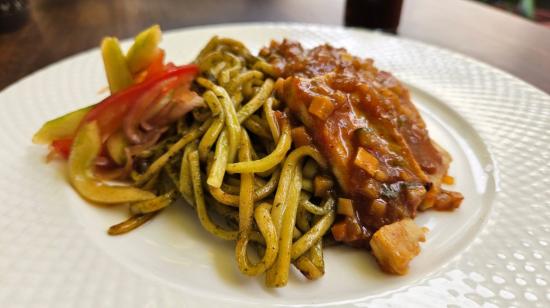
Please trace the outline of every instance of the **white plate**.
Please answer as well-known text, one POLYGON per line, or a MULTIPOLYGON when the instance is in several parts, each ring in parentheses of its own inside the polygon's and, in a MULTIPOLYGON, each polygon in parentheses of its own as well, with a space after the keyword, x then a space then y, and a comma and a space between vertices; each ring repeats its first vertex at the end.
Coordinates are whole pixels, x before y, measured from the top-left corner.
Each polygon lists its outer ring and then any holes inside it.
POLYGON ((460 55, 416 42, 365 31, 319 26, 278 24, 235 24, 186 29, 166 33, 163 43, 169 58, 178 64, 190 61, 213 34, 241 39, 254 53, 272 39, 293 38, 310 47, 326 42, 346 48, 353 54, 374 58, 378 67, 391 71, 409 86, 414 100, 427 122, 432 137, 450 151, 454 158, 450 173, 456 177, 455 189, 464 193, 465 199, 460 209, 452 213, 428 212, 419 214, 417 221, 431 229, 421 254, 412 262, 410 273, 402 278, 381 274, 369 253, 342 247, 326 249, 326 275, 317 282, 307 282, 294 273, 288 287, 275 290, 265 289, 262 279, 243 277, 236 268, 233 245, 213 238, 201 229, 193 212, 181 205, 174 205, 150 223, 125 236, 109 237, 105 232, 107 227, 126 216, 124 209, 102 208, 85 203, 67 183, 63 163, 44 164, 46 148, 31 144, 31 137, 45 120, 97 101, 102 97, 98 92, 105 84, 100 56, 97 49, 70 58, 31 75, 0 93, 0 197, 0 300, 2 306, 73 307, 144 307, 292 305, 346 305, 438 307, 450 306, 483 307, 517 306, 548 307, 550 302, 550 238, 550 142, 550 96, 498 70, 460 55))

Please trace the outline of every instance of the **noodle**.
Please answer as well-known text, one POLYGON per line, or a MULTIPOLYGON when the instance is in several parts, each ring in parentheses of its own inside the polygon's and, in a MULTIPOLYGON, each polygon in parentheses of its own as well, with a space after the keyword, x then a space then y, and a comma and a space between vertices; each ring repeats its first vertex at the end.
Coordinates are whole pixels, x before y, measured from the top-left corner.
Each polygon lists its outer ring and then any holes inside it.
MULTIPOLYGON (((193 121, 192 127, 200 126, 204 132, 197 143, 188 141, 181 155, 178 190, 186 201, 195 205, 201 223, 206 230, 216 236, 228 240, 236 240, 235 256, 241 273, 252 276, 266 273, 266 285, 279 288, 287 283, 290 265, 294 264, 309 280, 318 278, 324 274, 322 247, 322 238, 335 219, 334 198, 328 197, 320 207, 309 201, 309 195, 302 190, 302 183, 311 183, 311 179, 302 177, 302 169, 307 166, 307 175, 316 174, 327 168, 327 162, 314 147, 306 146, 292 150, 291 126, 287 118, 276 115, 274 106, 279 104, 273 96, 274 80, 264 77, 274 75, 270 65, 251 56, 243 45, 235 41, 214 37, 196 58, 203 75, 195 80, 204 90, 202 96, 209 111, 211 122, 207 125, 193 121), (255 263, 250 260, 248 248, 251 242, 260 252, 260 260, 255 263), (208 204, 212 205, 212 211, 226 220, 226 226, 218 225, 208 213, 208 204), (311 158, 306 164, 305 157, 311 158)), ((192 128, 187 134, 198 130, 192 128)))
POLYGON ((197 81, 199 84, 211 90, 219 97, 221 104, 223 111, 224 109, 226 128, 227 132, 228 146, 228 161, 231 162, 233 161, 236 154, 238 141, 240 132, 240 127, 238 119, 236 114, 235 107, 233 103, 226 90, 222 87, 218 86, 214 84, 210 81, 206 79, 202 78, 198 78, 197 81))
POLYGON ((194 62, 200 67, 201 75, 195 79, 195 86, 204 104, 177 121, 149 148, 130 156, 134 164, 132 174, 133 186, 141 188, 146 193, 153 192, 156 197, 130 204, 130 218, 108 230, 111 235, 121 234, 134 229, 151 219, 179 197, 194 208, 201 224, 209 233, 221 239, 236 241, 235 256, 239 270, 245 275, 254 276, 266 273, 266 286, 279 287, 287 284, 291 263, 310 279, 320 278, 324 272, 322 239, 335 219, 334 198, 329 195, 320 207, 311 202, 305 189, 312 190, 311 176, 327 170, 327 162, 312 145, 293 148, 290 122, 286 110, 277 109, 282 106, 274 97, 275 81, 270 78, 276 76, 274 68, 263 60, 255 57, 237 40, 213 37, 194 62), (250 254, 252 244, 258 253, 259 261, 253 262, 250 254), (145 164, 146 168, 136 169, 136 164, 145 164))
POLYGON ((261 159, 255 161, 251 161, 235 163, 227 165, 227 172, 232 173, 240 173, 248 171, 259 172, 266 171, 272 168, 281 162, 284 156, 285 156, 291 145, 290 129, 288 124, 283 126, 283 132, 281 137, 274 151, 265 157, 261 159))
POLYGON ((226 230, 217 225, 211 220, 207 211, 201 179, 200 164, 197 151, 195 150, 190 153, 188 158, 190 166, 193 188, 195 203, 199 220, 205 229, 212 234, 222 239, 229 240, 236 240, 238 231, 234 230, 226 230))

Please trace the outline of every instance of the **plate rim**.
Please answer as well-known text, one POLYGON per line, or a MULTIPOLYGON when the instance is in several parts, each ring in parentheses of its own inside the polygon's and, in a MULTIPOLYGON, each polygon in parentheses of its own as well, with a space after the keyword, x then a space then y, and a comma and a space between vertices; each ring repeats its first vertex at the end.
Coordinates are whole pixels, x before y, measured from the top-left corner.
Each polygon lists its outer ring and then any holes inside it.
MULTIPOLYGON (((323 29, 330 31, 339 30, 350 31, 369 32, 374 34, 399 40, 411 42, 425 48, 433 48, 437 50, 443 51, 449 55, 460 58, 460 61, 466 61, 490 71, 491 73, 506 77, 515 83, 514 85, 522 88, 525 90, 535 91, 550 99, 550 95, 533 85, 503 70, 481 61, 451 50, 446 49, 441 47, 402 37, 396 37, 379 32, 353 28, 347 28, 340 26, 323 25, 306 23, 250 22, 244 23, 230 23, 212 24, 204 26, 196 26, 173 29, 165 31, 166 34, 172 34, 183 31, 194 30, 200 30, 212 28, 239 27, 256 27, 260 26, 279 27, 287 27, 323 29)), ((72 61, 76 58, 85 56, 90 53, 96 52, 99 48, 95 47, 69 56, 55 62, 49 64, 29 74, 9 85, 0 92, 0 97, 8 91, 11 91, 22 83, 49 68, 63 63, 72 61)), ((491 155, 490 159, 495 164, 499 164, 494 157, 492 147, 487 145, 487 141, 482 136, 478 136, 482 141, 491 155)), ((396 289, 382 294, 373 296, 366 299, 359 299, 360 301, 369 300, 372 298, 382 297, 390 293, 398 292, 400 290, 396 289)), ((481 230, 485 228, 488 220, 494 213, 494 209, 492 206, 490 212, 481 230)), ((434 95, 413 83, 411 86, 418 88, 430 95, 434 95)), ((467 119, 462 119, 471 125, 473 124, 467 119)), ((458 112, 455 109, 449 106, 454 112, 458 112)), ((130 40, 127 37, 123 42, 130 40)), ((537 102, 537 104, 541 104, 545 102, 537 102)), ((468 249, 470 245, 464 248, 468 249)), ((452 262, 451 258, 448 262, 452 262)))

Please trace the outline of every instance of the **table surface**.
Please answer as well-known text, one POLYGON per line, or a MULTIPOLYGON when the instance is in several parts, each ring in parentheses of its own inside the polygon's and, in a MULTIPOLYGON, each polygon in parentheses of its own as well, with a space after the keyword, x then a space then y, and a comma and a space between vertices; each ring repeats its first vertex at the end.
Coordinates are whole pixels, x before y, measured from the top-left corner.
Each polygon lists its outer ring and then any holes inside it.
MULTIPOLYGON (((297 22, 343 25, 345 0, 202 0, 198 1, 184 0, 31 0, 30 5, 30 19, 24 26, 15 32, 0 34, 0 69, 0 90, 21 78, 49 64, 76 53, 97 46, 104 35, 111 35, 123 38, 130 37, 147 26, 158 22, 164 30, 191 26, 231 22, 266 21, 297 22)), ((457 51, 502 69, 550 93, 550 29, 479 3, 463 0, 405 0, 398 35, 457 51)))

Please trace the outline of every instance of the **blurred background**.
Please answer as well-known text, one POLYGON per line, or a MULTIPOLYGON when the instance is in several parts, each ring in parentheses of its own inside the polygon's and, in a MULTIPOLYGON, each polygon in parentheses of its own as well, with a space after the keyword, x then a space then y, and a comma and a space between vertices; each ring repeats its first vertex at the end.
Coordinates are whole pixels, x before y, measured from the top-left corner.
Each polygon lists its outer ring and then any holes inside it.
POLYGON ((525 17, 534 21, 550 26, 550 0, 477 0, 486 3, 505 10, 525 17))
POLYGON ((0 90, 21 78, 47 65, 71 55, 97 46, 102 37, 107 35, 128 38, 150 25, 157 23, 165 30, 212 24, 239 22, 291 22, 325 24, 335 26, 349 26, 376 29, 459 52, 488 63, 515 75, 550 93, 550 4, 550 0, 198 0, 0 0, 0 90))

